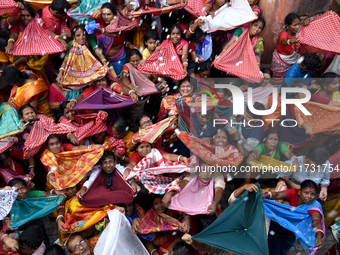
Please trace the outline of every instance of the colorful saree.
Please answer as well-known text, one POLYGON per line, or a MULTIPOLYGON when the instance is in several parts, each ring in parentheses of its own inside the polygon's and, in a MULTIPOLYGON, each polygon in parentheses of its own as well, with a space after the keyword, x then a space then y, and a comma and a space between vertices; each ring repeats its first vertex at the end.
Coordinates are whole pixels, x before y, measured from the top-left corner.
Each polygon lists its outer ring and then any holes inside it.
POLYGON ((7 136, 7 137, 0 139, 0 153, 2 153, 9 148, 15 143, 18 141, 18 138, 14 136, 7 136))
POLYGON ((104 149, 100 147, 83 150, 73 151, 67 151, 56 154, 54 154, 48 150, 44 151, 41 157, 41 162, 45 167, 49 167, 53 171, 54 169, 54 174, 56 182, 53 185, 55 189, 59 190, 64 189, 69 187, 73 187, 79 183, 84 177, 100 159, 104 151, 104 149))
POLYGON ((206 16, 206 11, 205 13, 204 5, 202 0, 188 0, 188 4, 184 7, 184 9, 193 15, 197 18, 201 16, 206 16))
POLYGON ((10 213, 12 206, 15 201, 18 194, 13 190, 0 189, 0 219, 1 221, 10 213))
MULTIPOLYGON (((294 166, 291 165, 275 159, 271 157, 263 155, 260 155, 259 158, 249 163, 252 166, 256 167, 261 170, 277 172, 281 171, 287 172, 287 171, 291 172, 295 172, 297 171, 294 166)), ((275 154, 274 152, 272 156, 275 154)))
POLYGON ((22 121, 20 119, 18 115, 18 112, 8 103, 2 103, 0 106, 0 139, 3 138, 20 133, 24 130, 22 128, 21 125, 22 121))
POLYGON ((125 17, 121 15, 117 12, 116 17, 113 23, 112 23, 107 26, 106 26, 105 30, 110 33, 125 31, 128 31, 138 26, 139 26, 139 24, 140 18, 136 18, 131 20, 126 19, 125 17))
POLYGON ((84 87, 93 81, 103 78, 106 74, 106 70, 105 70, 103 65, 94 57, 86 46, 78 44, 76 41, 74 41, 70 50, 66 65, 62 80, 62 87, 73 90, 77 90, 80 88, 84 87))
MULTIPOLYGON (((168 113, 171 117, 172 116, 176 115, 177 111, 176 110, 176 106, 177 100, 182 96, 179 94, 180 93, 169 96, 167 96, 162 99, 160 108, 158 116, 158 121, 162 120, 168 113)), ((188 104, 189 104, 193 101, 192 97, 183 97, 183 100, 188 104)))
POLYGON ((196 51, 197 57, 202 57, 203 61, 207 61, 211 56, 213 52, 213 45, 212 38, 211 34, 207 34, 204 40, 204 41, 196 46, 196 51))
POLYGON ((78 23, 84 24, 88 24, 85 22, 89 22, 91 21, 90 17, 93 10, 94 11, 96 9, 102 7, 100 6, 110 1, 107 0, 85 0, 81 1, 78 7, 71 11, 66 14, 78 23))
POLYGON ((36 197, 28 198, 20 200, 15 200, 10 213, 10 217, 13 223, 11 225, 12 228, 17 228, 32 220, 39 219, 51 213, 63 202, 65 198, 64 196, 48 195, 49 196, 36 197))
POLYGON ((124 155, 126 152, 126 146, 123 140, 122 139, 118 139, 114 137, 110 137, 109 140, 110 150, 114 151, 118 151, 118 152, 120 155, 124 155))
POLYGON ((15 163, 14 162, 11 157, 9 167, 0 167, 0 175, 3 179, 6 184, 8 184, 9 181, 15 178, 19 178, 25 180, 27 183, 27 189, 29 190, 33 188, 35 183, 31 182, 31 176, 28 174, 24 175, 23 171, 20 165, 15 163))
POLYGON ((16 8, 17 3, 15 1, 11 0, 2 0, 0 4, 0 15, 2 15, 6 13, 12 13, 18 10, 18 8, 16 8))

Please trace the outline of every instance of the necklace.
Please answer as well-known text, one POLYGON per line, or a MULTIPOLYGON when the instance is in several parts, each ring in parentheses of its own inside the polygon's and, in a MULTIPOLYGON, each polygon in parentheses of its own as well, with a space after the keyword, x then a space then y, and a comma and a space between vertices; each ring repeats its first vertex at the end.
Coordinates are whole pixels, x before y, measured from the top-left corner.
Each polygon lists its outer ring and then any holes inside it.
POLYGON ((105 172, 104 171, 104 175, 106 180, 107 185, 110 186, 112 182, 113 177, 111 176, 108 180, 108 178, 105 172))

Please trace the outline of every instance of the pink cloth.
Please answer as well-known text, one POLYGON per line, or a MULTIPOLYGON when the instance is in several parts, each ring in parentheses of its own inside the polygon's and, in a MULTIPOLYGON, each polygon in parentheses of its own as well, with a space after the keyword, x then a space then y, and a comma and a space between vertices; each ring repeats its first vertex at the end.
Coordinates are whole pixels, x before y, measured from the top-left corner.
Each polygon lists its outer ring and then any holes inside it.
POLYGON ((53 85, 52 83, 49 89, 49 102, 61 102, 65 101, 65 97, 61 94, 59 90, 53 86, 53 85))
POLYGON ((208 212, 207 210, 210 204, 212 204, 214 195, 214 179, 212 178, 209 183, 205 184, 198 178, 200 177, 195 177, 188 183, 186 187, 177 194, 171 198, 171 203, 168 209, 184 212, 190 215, 207 214, 208 212))

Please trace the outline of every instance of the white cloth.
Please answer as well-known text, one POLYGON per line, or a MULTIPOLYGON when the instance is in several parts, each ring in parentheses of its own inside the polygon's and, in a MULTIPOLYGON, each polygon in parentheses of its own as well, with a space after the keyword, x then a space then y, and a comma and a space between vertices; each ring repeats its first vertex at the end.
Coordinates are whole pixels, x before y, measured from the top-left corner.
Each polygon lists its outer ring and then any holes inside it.
MULTIPOLYGON (((90 185, 91 185, 98 175, 101 169, 99 166, 94 166, 96 167, 93 167, 89 173, 90 173, 90 177, 89 178, 83 185, 84 186, 88 189, 90 185)), ((121 170, 122 170, 122 166, 120 164, 116 164, 115 168, 123 175, 125 169, 123 166, 123 174, 121 170)))
POLYGON ((335 56, 331 63, 325 72, 325 73, 332 72, 338 75, 340 75, 340 55, 335 55, 335 56))
POLYGON ((110 222, 101 235, 94 249, 94 255, 132 255, 136 254, 141 255, 150 255, 146 249, 137 236, 132 232, 130 223, 128 221, 125 216, 116 209, 115 210, 109 211, 108 214, 110 222))

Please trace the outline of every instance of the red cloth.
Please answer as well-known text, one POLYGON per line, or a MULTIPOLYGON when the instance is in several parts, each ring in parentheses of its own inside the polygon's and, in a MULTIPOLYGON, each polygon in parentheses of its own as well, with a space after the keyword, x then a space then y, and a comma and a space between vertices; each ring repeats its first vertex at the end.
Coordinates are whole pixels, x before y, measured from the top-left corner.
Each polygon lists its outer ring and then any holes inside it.
MULTIPOLYGON (((298 205, 299 194, 299 190, 297 189, 292 189, 294 188, 290 189, 285 190, 285 191, 287 195, 287 201, 289 202, 290 206, 297 207, 298 205)), ((308 211, 309 215, 312 215, 314 213, 319 213, 318 211, 310 210, 308 211)))
POLYGON ((44 30, 49 30, 58 35, 59 35, 64 32, 70 30, 67 25, 66 22, 66 20, 67 16, 60 18, 57 17, 52 14, 51 13, 49 10, 50 5, 47 5, 43 8, 42 13, 42 17, 41 17, 44 22, 44 27, 43 25, 44 30))
POLYGON ((298 44, 294 44, 298 53, 303 54, 309 52, 309 53, 322 52, 327 52, 333 54, 339 55, 340 53, 339 40, 340 42, 340 17, 335 13, 331 14, 330 10, 314 20, 310 22, 308 26, 303 26, 300 31, 299 37, 300 39, 298 44))
POLYGON ((331 100, 326 99, 323 95, 319 94, 311 94, 311 99, 310 101, 314 102, 328 105, 329 104, 331 100))
POLYGON ((18 9, 16 7, 17 3, 15 1, 11 0, 1 0, 0 3, 0 15, 2 15, 6 13, 12 13, 18 9))
MULTIPOLYGON (((135 154, 134 152, 130 158, 129 163, 134 162, 137 164, 142 160, 142 159, 136 151, 135 154)), ((162 157, 166 152, 159 149, 156 149, 161 153, 162 157)))
POLYGON ((197 18, 201 16, 206 16, 206 14, 203 2, 202 0, 188 0, 188 4, 184 7, 184 9, 192 14, 197 18))
POLYGON ((223 53, 218 59, 213 62, 213 65, 218 69, 233 75, 237 76, 250 82, 260 83, 263 78, 261 74, 256 60, 254 51, 252 45, 255 45, 257 39, 255 36, 251 41, 249 34, 249 29, 246 29, 238 39, 238 40, 231 45, 226 52, 223 53))
POLYGON ((93 88, 92 86, 87 88, 80 94, 83 95, 86 97, 90 94, 95 90, 94 87, 93 88))
POLYGON ((155 74, 172 78, 176 80, 181 80, 186 76, 183 70, 183 66, 171 41, 168 39, 162 43, 160 51, 157 50, 152 53, 149 57, 145 59, 145 65, 138 65, 138 69, 143 73, 151 74, 155 74))
POLYGON ((276 50, 281 54, 285 55, 289 55, 293 53, 294 51, 293 44, 284 46, 283 44, 282 46, 281 40, 284 38, 291 39, 290 35, 285 31, 284 31, 280 33, 279 36, 276 47, 276 50))
POLYGON ((61 94, 59 90, 52 85, 51 85, 49 89, 49 102, 61 102, 65 101, 65 97, 61 94))
POLYGON ((59 53, 64 51, 60 42, 59 42, 51 36, 43 29, 39 23, 41 20, 34 18, 25 29, 22 34, 15 43, 13 47, 12 55, 20 56, 25 55, 43 55, 50 54, 59 53))
POLYGON ((111 33, 113 32, 128 31, 138 26, 139 26, 140 18, 136 18, 130 21, 121 15, 117 12, 116 19, 113 23, 109 25, 105 28, 107 32, 111 33))
POLYGON ((117 150, 120 155, 124 155, 126 152, 126 146, 123 140, 122 139, 118 139, 114 137, 110 137, 109 140, 110 146, 111 144, 111 149, 117 150))

